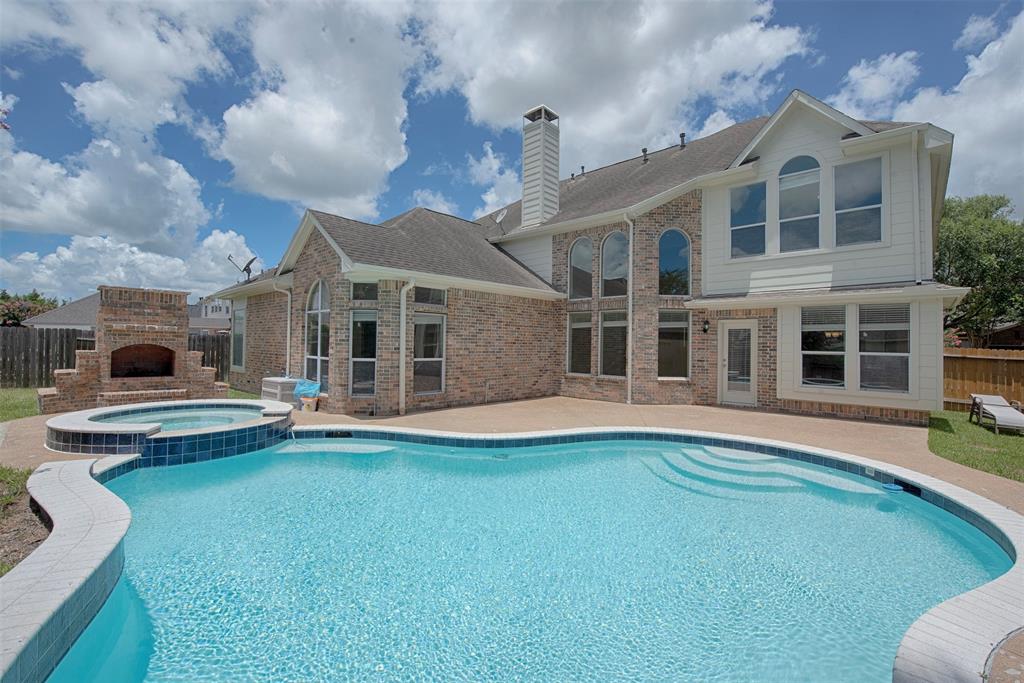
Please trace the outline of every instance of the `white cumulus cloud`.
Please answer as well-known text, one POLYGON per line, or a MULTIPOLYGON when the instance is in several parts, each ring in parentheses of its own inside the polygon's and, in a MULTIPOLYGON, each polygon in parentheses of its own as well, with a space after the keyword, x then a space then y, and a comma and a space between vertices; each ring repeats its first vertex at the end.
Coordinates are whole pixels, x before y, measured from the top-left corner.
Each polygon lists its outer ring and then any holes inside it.
POLYGON ((919 76, 920 70, 917 64, 919 56, 914 50, 899 54, 891 53, 882 55, 874 60, 863 59, 851 68, 841 81, 840 91, 827 99, 830 104, 851 117, 861 119, 885 119, 891 116, 896 105, 919 76))
POLYGON ((992 16, 972 15, 968 20, 954 44, 954 49, 961 50, 971 50, 984 45, 993 39, 998 35, 998 28, 992 16))
POLYGON ((443 213, 453 215, 458 215, 458 204, 439 191, 422 188, 413 191, 411 198, 414 205, 434 210, 443 213))
POLYGON ((718 109, 706 118, 701 128, 693 137, 700 138, 708 136, 735 124, 736 120, 722 109, 718 109))
POLYGON ((473 213, 474 218, 486 215, 521 198, 522 186, 518 171, 500 154, 494 152, 492 143, 488 141, 483 144, 483 152, 478 158, 467 154, 467 175, 472 184, 486 188, 481 197, 483 204, 475 209, 473 213))

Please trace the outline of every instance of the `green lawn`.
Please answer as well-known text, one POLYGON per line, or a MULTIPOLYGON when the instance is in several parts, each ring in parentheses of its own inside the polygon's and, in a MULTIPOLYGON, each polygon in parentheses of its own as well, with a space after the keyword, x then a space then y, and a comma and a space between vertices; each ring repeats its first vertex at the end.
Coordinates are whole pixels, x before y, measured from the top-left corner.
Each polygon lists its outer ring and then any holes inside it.
POLYGON ((1018 481, 1024 481, 1024 436, 1011 433, 996 435, 990 427, 984 427, 968 422, 968 412, 943 411, 932 413, 929 426, 929 448, 935 454, 960 464, 1018 481))
MULTIPOLYGON (((38 414, 36 399, 36 388, 17 388, 15 389, 0 389, 0 422, 6 421, 38 414)), ((239 399, 259 399, 257 395, 229 388, 228 397, 239 399)))
POLYGON ((0 390, 0 422, 6 421, 38 414, 35 388, 6 388, 0 390))

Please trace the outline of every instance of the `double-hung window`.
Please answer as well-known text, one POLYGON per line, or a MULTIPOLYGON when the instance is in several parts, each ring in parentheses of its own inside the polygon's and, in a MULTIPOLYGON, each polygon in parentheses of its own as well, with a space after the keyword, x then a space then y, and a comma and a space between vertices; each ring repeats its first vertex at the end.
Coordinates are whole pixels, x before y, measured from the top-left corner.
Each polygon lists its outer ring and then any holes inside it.
POLYGON ((845 306, 829 306, 827 307, 805 307, 801 309, 801 369, 802 384, 806 386, 845 388, 846 312, 845 306))
POLYGON ((812 157, 804 155, 795 157, 784 164, 779 174, 779 230, 780 252, 789 252, 819 248, 819 219, 820 215, 819 180, 820 170, 818 162, 812 157))
POLYGON ((438 314, 416 314, 414 332, 414 390, 416 394, 441 393, 444 389, 445 341, 445 316, 438 314))
POLYGON ((688 311, 674 310, 660 310, 659 315, 658 340, 658 378, 687 378, 689 374, 689 329, 690 315, 688 311))
POLYGON ((732 188, 730 192, 730 208, 731 258, 740 258, 765 254, 766 196, 766 183, 761 182, 745 186, 732 188))
POLYGON ((601 313, 600 352, 600 374, 607 376, 626 376, 626 352, 628 328, 627 313, 623 311, 610 311, 601 313))
POLYGON ((591 374, 591 368, 592 313, 588 312, 570 312, 569 318, 568 372, 574 374, 591 374))
POLYGON ((906 304, 878 304, 874 305, 860 305, 859 310, 859 344, 860 388, 864 390, 909 392, 910 342, 910 306, 906 304))
POLYGON ((882 241, 882 159, 878 157, 836 166, 834 170, 835 224, 835 243, 837 247, 858 244, 877 242, 882 241))
POLYGON ((353 396, 369 396, 375 394, 375 380, 377 341, 377 312, 373 310, 352 310, 350 366, 350 391, 353 396))
POLYGON ((239 370, 244 369, 246 314, 246 303, 244 299, 235 304, 231 318, 231 366, 239 370))

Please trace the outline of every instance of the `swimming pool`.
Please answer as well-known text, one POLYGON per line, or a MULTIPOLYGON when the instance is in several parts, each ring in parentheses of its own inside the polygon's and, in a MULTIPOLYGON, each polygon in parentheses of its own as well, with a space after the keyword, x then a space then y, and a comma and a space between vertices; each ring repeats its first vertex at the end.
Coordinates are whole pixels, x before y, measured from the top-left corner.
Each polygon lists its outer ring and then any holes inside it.
POLYGON ((95 422, 125 424, 159 424, 162 432, 197 429, 234 424, 259 419, 263 413, 259 406, 250 407, 226 405, 197 408, 182 407, 142 412, 104 414, 90 419, 95 422))
POLYGON ((176 467, 137 469, 107 483, 129 505, 134 517, 125 542, 125 566, 115 591, 49 679, 53 681, 201 679, 379 680, 801 680, 888 681, 897 647, 908 626, 931 606, 997 577, 1012 565, 1007 553, 974 526, 907 492, 888 492, 876 481, 803 462, 722 447, 626 440, 502 448, 467 448, 350 438, 290 441, 250 454, 176 467))

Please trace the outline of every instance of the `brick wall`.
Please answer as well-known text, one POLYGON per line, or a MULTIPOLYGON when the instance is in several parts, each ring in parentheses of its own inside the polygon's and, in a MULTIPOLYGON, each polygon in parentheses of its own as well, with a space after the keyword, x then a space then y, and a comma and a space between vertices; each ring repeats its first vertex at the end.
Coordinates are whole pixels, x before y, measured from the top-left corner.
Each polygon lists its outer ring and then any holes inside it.
POLYGON ((262 377, 281 376, 285 375, 287 341, 286 336, 287 314, 287 294, 280 292, 271 292, 249 297, 246 302, 246 315, 244 371, 230 370, 229 381, 232 387, 257 394, 261 393, 262 377))

